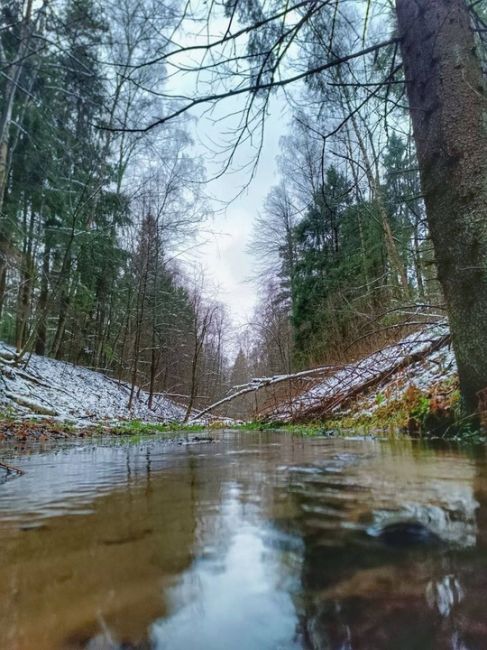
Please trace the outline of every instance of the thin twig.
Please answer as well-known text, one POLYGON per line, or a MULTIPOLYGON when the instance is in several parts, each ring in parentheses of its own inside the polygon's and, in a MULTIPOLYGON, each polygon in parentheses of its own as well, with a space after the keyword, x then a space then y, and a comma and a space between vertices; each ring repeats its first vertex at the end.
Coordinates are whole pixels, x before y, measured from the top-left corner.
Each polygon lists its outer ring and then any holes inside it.
POLYGON ((21 469, 5 463, 1 462, 0 463, 0 468, 6 469, 7 473, 15 473, 19 475, 24 475, 25 471, 21 469))

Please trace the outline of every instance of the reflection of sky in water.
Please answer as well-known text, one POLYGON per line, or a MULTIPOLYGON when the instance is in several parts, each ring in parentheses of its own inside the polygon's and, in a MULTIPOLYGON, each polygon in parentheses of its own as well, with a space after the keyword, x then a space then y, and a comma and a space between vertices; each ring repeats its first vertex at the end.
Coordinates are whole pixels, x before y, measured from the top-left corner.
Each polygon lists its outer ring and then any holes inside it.
POLYGON ((238 490, 233 488, 222 506, 223 525, 228 531, 225 548, 220 547, 215 555, 210 552, 211 559, 198 559, 170 591, 169 596, 172 611, 166 619, 157 622, 152 626, 151 635, 155 650, 229 650, 238 648, 244 650, 289 650, 302 647, 295 637, 297 622, 294 604, 291 595, 299 586, 299 565, 294 557, 295 580, 288 575, 284 581, 280 562, 283 558, 266 544, 266 536, 272 537, 279 534, 275 531, 258 528, 250 524, 244 515, 242 505, 238 500, 238 490))
MULTIPOLYGON (((90 507, 96 497, 110 492, 113 488, 124 485, 145 475, 148 461, 155 463, 144 446, 137 445, 96 447, 88 444, 78 446, 68 447, 53 452, 37 453, 8 461, 25 471, 25 475, 11 479, 0 486, 0 517, 4 520, 27 521, 32 522, 52 516, 67 514, 84 514, 90 511, 90 507)), ((165 465, 164 456, 158 455, 157 464, 159 469, 165 465)), ((172 454, 167 456, 167 462, 174 462, 174 454, 178 447, 172 447, 172 454)))
POLYGON ((443 576, 439 581, 430 581, 427 586, 425 592, 426 600, 431 609, 436 609, 441 616, 445 617, 449 616, 453 608, 463 600, 464 594, 462 587, 458 578, 454 575, 450 575, 443 576))
POLYGON ((26 474, 0 485, 0 514, 2 518, 32 524, 46 517, 63 514, 81 514, 89 512, 95 498, 109 492, 114 488, 135 484, 147 475, 148 466, 153 471, 172 469, 184 473, 188 454, 198 456, 223 478, 234 467, 247 499, 259 502, 262 484, 290 487, 293 492, 305 495, 306 499, 301 505, 318 526, 355 526, 359 516, 368 510, 370 514, 368 525, 371 532, 392 521, 408 519, 420 521, 448 541, 465 546, 475 545, 477 532, 475 518, 478 505, 473 495, 474 463, 459 455, 415 456, 408 452, 397 453, 387 445, 376 441, 311 441, 303 445, 282 435, 282 445, 274 442, 263 447, 251 436, 222 434, 222 443, 198 448, 165 444, 156 440, 136 445, 96 446, 89 444, 69 446, 53 452, 37 453, 11 460, 13 464, 25 469, 26 474))

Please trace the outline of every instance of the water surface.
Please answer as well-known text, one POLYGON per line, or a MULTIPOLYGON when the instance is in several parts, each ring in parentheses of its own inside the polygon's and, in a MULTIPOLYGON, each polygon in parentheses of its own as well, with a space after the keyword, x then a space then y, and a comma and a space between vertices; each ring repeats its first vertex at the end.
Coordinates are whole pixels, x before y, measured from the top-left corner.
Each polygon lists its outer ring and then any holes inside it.
POLYGON ((11 650, 95 650, 122 649, 186 650, 391 649, 485 649, 487 645, 487 468, 484 451, 429 446, 417 442, 352 439, 305 439, 281 433, 227 432, 213 434, 213 443, 175 445, 156 439, 136 443, 76 444, 63 447, 29 447, 16 451, 3 446, 3 455, 27 473, 0 484, 0 648, 11 650), (388 546, 379 535, 385 526, 400 521, 418 521, 442 539, 440 544, 388 546))

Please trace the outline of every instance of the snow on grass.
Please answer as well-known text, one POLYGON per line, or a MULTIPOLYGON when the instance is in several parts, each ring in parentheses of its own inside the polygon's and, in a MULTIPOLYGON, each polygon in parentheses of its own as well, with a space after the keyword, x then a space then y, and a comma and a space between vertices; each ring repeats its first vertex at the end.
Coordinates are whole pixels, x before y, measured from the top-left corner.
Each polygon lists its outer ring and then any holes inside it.
POLYGON ((457 373, 456 361, 451 346, 446 345, 428 356, 423 360, 406 367, 398 372, 394 376, 377 387, 361 400, 360 409, 360 415, 371 415, 379 408, 403 398, 407 390, 415 388, 422 393, 427 394, 436 386, 454 378, 457 373))
MULTIPOLYGON (((388 346, 356 362, 351 363, 316 383, 293 400, 292 409, 293 413, 305 413, 328 403, 332 412, 340 408, 340 397, 352 394, 354 390, 385 377, 381 383, 381 389, 390 381, 394 381, 400 376, 403 380, 402 384, 415 385, 421 390, 426 390, 441 379, 456 373, 456 368, 452 351, 446 344, 439 349, 426 356, 424 360, 407 365, 408 358, 425 353, 436 341, 440 342, 448 333, 448 325, 440 323, 415 332, 396 343, 388 346), (337 400, 337 405, 333 406, 333 400, 337 400), (403 363, 406 368, 398 369, 403 363), (386 375, 390 371, 390 380, 386 375)), ((285 419, 291 415, 289 405, 283 404, 272 416, 285 419)))
MULTIPOLYGON (((122 382, 118 382, 100 373, 68 363, 32 354, 28 359, 27 367, 16 367, 5 364, 0 365, 0 410, 21 416, 32 416, 33 414, 50 415, 62 420, 68 420, 84 424, 101 420, 136 419, 165 422, 183 420, 185 410, 164 396, 155 396, 152 410, 147 407, 148 394, 141 390, 139 396, 134 397, 132 410, 128 409, 130 387, 122 382)), ((0 342, 0 356, 7 357, 14 354, 14 348, 0 342)))

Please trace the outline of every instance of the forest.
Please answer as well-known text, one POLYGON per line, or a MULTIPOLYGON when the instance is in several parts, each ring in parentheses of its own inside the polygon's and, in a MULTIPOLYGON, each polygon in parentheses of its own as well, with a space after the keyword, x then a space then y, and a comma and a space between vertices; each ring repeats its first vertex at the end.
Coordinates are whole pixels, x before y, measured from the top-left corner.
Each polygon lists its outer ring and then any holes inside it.
POLYGON ((1 50, 2 75, 0 189, 0 338, 14 345, 21 358, 33 352, 93 368, 132 383, 132 392, 143 384, 150 396, 163 390, 187 401, 192 388, 196 391, 195 371, 206 378, 205 390, 211 396, 220 390, 223 359, 222 347, 223 307, 202 297, 201 281, 192 278, 177 264, 181 250, 191 247, 196 229, 206 214, 202 163, 191 155, 191 140, 183 123, 143 137, 123 132, 113 134, 101 125, 128 128, 162 108, 157 92, 164 85, 165 67, 133 74, 130 67, 143 57, 158 57, 165 47, 158 36, 177 21, 176 8, 163 3, 115 2, 108 4, 76 0, 65 3, 7 2, 2 5, 1 50))
POLYGON ((438 1, 434 11, 419 2, 416 16, 409 2, 304 1, 292 6, 255 0, 183 5, 177 1, 13 0, 2 4, 0 32, 1 92, 0 147, 0 339, 14 346, 19 363, 33 353, 91 368, 131 385, 128 407, 139 390, 147 391, 149 408, 155 395, 168 394, 191 410, 221 398, 230 387, 260 376, 289 373, 359 358, 417 328, 449 320, 465 411, 476 412, 477 396, 487 382, 483 319, 486 275, 485 182, 486 169, 485 84, 487 16, 483 2, 438 1), (204 279, 204 269, 187 263, 199 234, 215 209, 215 198, 206 191, 214 170, 196 139, 194 124, 209 114, 225 138, 218 146, 221 175, 240 164, 246 170, 236 195, 250 188, 266 143, 265 132, 277 102, 287 102, 287 121, 277 155, 277 174, 253 220, 253 236, 242 244, 255 259, 253 278, 259 296, 254 313, 246 328, 233 332, 231 314, 204 279), (430 65, 432 35, 446 17, 451 33, 439 32, 445 45, 430 65), (459 64, 449 50, 453 38, 463 54, 459 64), (214 38, 200 26, 217 30, 214 38))
POLYGON ((487 646, 487 139, 487 0, 0 0, 0 650, 485 650, 487 646))

